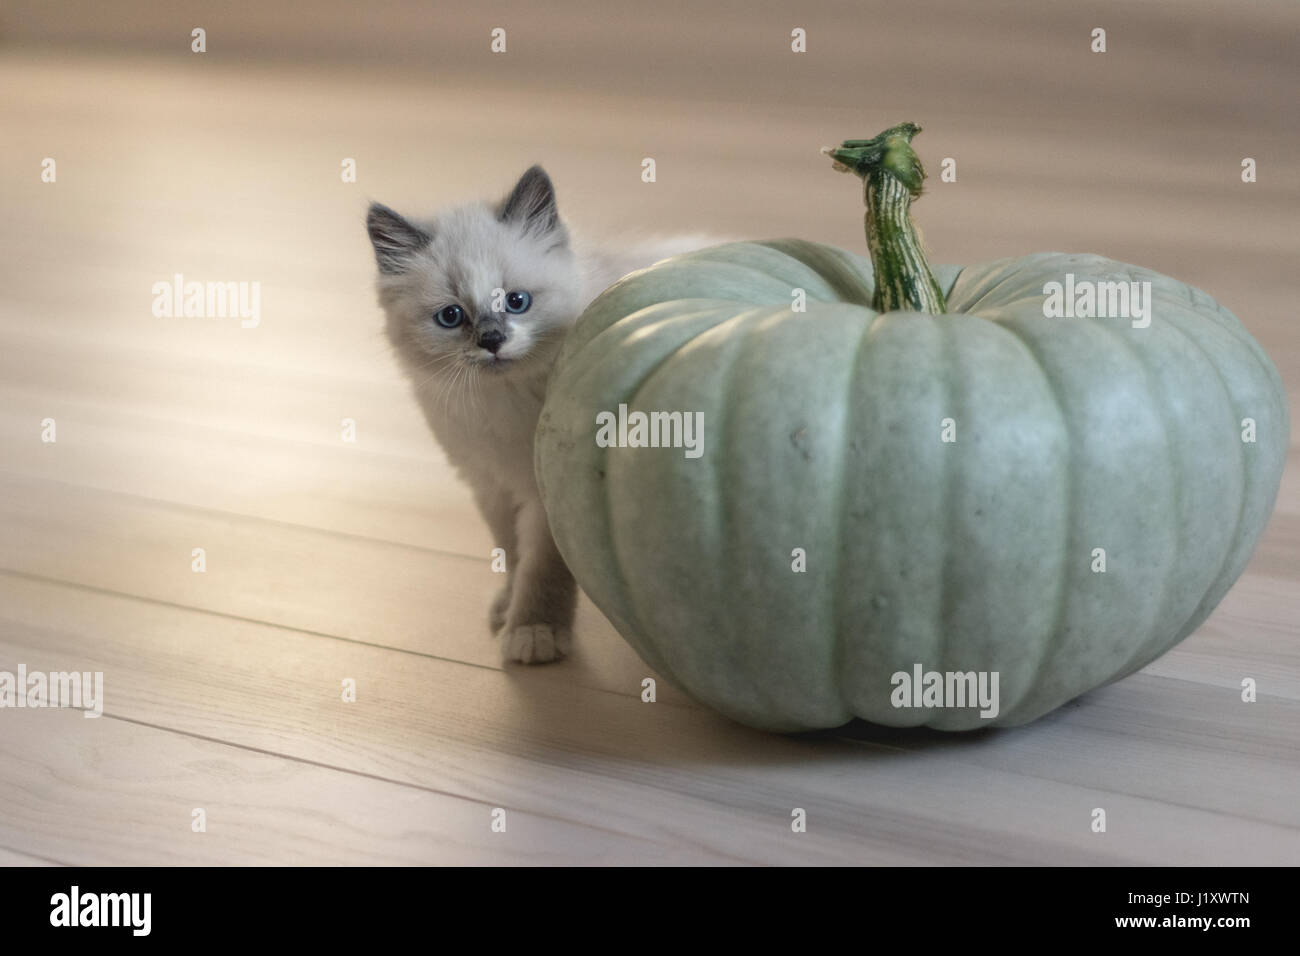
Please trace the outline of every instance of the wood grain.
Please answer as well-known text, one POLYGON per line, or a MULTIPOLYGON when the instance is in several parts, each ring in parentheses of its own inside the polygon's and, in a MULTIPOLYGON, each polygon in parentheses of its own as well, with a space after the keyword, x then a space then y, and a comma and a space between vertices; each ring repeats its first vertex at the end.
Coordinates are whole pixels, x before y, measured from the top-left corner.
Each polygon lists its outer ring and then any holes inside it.
POLYGON ((746 730, 693 707, 641 703, 634 683, 623 693, 555 679, 558 668, 502 672, 411 654, 395 669, 390 649, 337 641, 106 594, 83 595, 76 613, 63 585, 6 576, 0 583, 14 638, 0 645, 0 653, 41 670, 66 665, 105 673, 105 720, 129 721, 372 777, 582 824, 596 817, 605 827, 646 838, 689 839, 716 860, 785 863, 793 849, 786 821, 797 805, 825 826, 798 837, 798 858, 811 862, 978 861, 968 843, 974 835, 990 842, 990 862, 1051 862, 1063 852, 1078 860, 1140 862, 1153 853, 1184 862, 1209 862, 1248 833, 1252 862, 1281 862, 1300 849, 1295 809, 1285 797, 1300 784, 1295 741, 1267 726, 1300 718, 1300 701, 1268 698, 1255 708, 1239 705, 1232 687, 1209 697, 1187 682, 1140 676, 1021 731, 965 736, 889 734, 865 729, 860 739, 781 740, 746 730), (1091 844, 1087 814, 1094 805, 1134 816, 1122 840, 1091 844), (1159 807, 1174 807, 1177 826, 1212 827, 1225 836, 1178 847, 1177 831, 1163 829, 1159 807), (1222 752, 1224 740, 1253 738, 1250 753, 1222 752), (341 678, 357 680, 357 703, 340 701, 341 678), (1219 761, 1218 773, 1207 779, 1200 759, 1208 751, 1219 761), (1160 741, 1161 763, 1148 765, 1150 741, 1160 741), (881 833, 860 823, 881 817, 892 822, 881 833), (960 807, 944 796, 965 779, 960 807), (1249 775, 1264 782, 1243 795, 1239 782, 1249 775), (1054 765, 1052 755, 1063 748, 1074 758, 1054 765), (1125 782, 1123 791, 1100 785, 1102 779, 1125 782), (1134 723, 1143 729, 1139 738, 1122 730, 1134 723))

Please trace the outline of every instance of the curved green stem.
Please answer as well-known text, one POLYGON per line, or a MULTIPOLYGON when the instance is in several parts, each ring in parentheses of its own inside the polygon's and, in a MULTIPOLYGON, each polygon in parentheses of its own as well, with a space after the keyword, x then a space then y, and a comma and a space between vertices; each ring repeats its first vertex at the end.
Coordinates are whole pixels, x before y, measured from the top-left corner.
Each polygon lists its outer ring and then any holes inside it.
POLYGON ((937 314, 947 312, 945 298, 928 264, 909 211, 912 200, 920 195, 925 172, 910 143, 921 128, 909 122, 888 129, 870 140, 847 140, 837 148, 827 148, 822 151, 833 159, 837 169, 852 172, 864 180, 864 191, 866 236, 875 274, 874 309, 879 312, 906 310, 937 314))

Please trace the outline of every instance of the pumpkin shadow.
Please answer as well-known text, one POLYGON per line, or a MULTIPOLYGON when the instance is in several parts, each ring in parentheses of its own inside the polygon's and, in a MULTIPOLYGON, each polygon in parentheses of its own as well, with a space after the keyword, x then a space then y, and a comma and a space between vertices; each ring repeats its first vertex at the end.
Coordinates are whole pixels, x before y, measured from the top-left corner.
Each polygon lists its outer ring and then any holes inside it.
POLYGON ((949 746, 961 746, 990 741, 999 735, 999 729, 994 727, 960 732, 938 730, 930 727, 893 727, 871 723, 860 719, 856 719, 838 728, 787 735, 792 739, 813 741, 837 739, 906 749, 911 751, 949 746))
POLYGON ((535 667, 512 665, 505 667, 508 734, 535 759, 562 764, 580 764, 592 757, 679 768, 766 767, 770 768, 901 760, 925 752, 979 748, 1017 729, 993 728, 956 732, 920 727, 887 727, 856 719, 838 728, 789 734, 758 730, 736 722, 700 704, 680 697, 648 704, 632 693, 612 691, 579 651, 562 665, 535 667))
POLYGON ((583 600, 578 609, 578 636, 571 655, 561 663, 536 666, 512 664, 504 667, 505 694, 501 701, 507 734, 533 758, 564 764, 581 763, 582 755, 654 765, 686 767, 784 767, 892 761, 927 752, 971 752, 1018 733, 1022 728, 986 728, 957 732, 924 727, 892 727, 855 719, 839 727, 791 734, 763 731, 739 723, 695 701, 645 664, 627 655, 622 639, 592 605, 583 600), (641 702, 641 682, 644 676, 656 676, 661 686, 658 702, 641 702))

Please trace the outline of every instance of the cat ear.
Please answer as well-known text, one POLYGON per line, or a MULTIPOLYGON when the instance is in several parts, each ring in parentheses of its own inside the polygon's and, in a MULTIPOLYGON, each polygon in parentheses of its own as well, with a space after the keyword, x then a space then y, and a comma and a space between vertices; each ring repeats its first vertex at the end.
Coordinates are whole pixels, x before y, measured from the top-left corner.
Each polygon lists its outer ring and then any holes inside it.
POLYGON ((379 203, 372 203, 369 209, 366 222, 368 233, 372 243, 379 271, 387 276, 404 272, 412 254, 432 240, 431 236, 422 229, 412 224, 393 210, 379 203))
POLYGON ((534 165, 523 174, 511 192, 499 205, 497 215, 502 222, 517 222, 527 231, 537 230, 544 233, 556 230, 560 224, 554 188, 550 178, 540 165, 534 165))

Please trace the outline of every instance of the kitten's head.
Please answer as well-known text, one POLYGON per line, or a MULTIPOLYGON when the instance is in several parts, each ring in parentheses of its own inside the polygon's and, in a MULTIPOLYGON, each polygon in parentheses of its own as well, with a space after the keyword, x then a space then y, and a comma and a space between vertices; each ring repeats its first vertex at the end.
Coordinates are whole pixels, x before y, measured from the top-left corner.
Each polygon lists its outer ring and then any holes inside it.
POLYGON ((553 185, 541 166, 532 166, 499 204, 477 203, 448 210, 431 221, 416 224, 377 202, 368 209, 367 226, 379 269, 378 292, 388 320, 388 336, 410 368, 425 378, 467 367, 503 374, 544 374, 567 329, 580 311, 580 276, 566 230, 559 218, 553 185))

